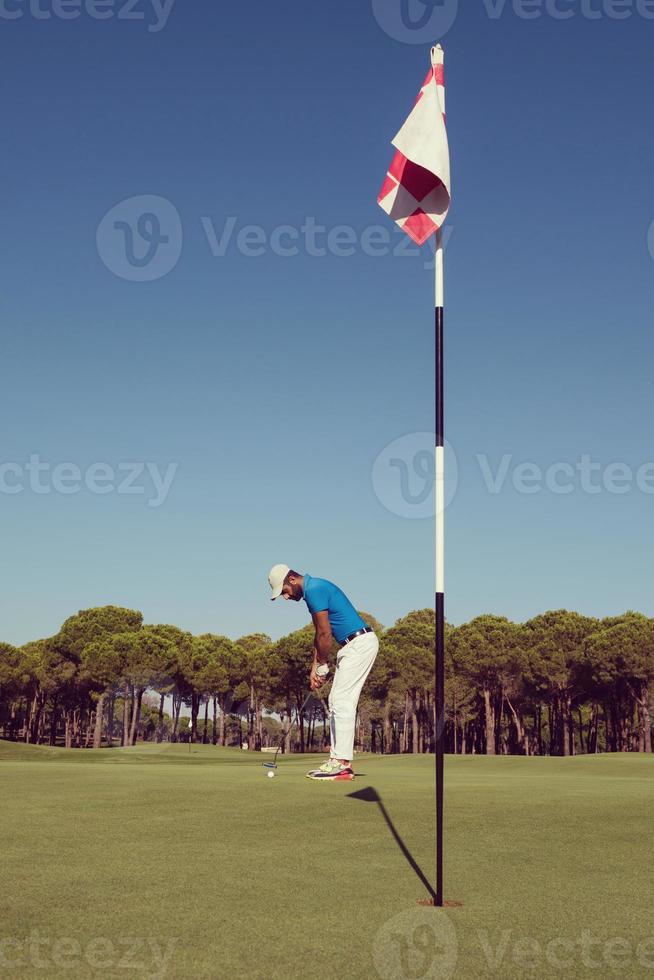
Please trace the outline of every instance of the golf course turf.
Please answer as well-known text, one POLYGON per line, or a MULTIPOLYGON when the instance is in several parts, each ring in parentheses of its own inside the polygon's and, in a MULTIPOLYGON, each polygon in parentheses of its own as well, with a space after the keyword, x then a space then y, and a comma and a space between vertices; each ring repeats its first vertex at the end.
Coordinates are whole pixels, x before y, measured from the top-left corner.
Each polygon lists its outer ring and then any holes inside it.
POLYGON ((0 912, 0 977, 254 977, 258 978, 491 977, 651 977, 654 973, 653 868, 654 756, 635 754, 568 758, 446 757, 445 897, 463 904, 445 911, 422 908, 416 902, 428 894, 420 875, 433 881, 434 851, 433 756, 359 756, 355 782, 319 784, 303 777, 323 756, 282 756, 275 780, 266 778, 265 755, 199 745, 140 745, 128 749, 70 750, 0 742, 1 817, 0 912))

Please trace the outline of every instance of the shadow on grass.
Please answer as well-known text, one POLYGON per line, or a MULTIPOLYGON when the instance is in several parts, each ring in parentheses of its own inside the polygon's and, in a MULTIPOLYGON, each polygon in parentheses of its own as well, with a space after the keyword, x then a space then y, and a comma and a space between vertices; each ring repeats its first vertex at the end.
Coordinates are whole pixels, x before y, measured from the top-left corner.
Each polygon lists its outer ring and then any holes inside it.
POLYGON ((431 897, 436 900, 436 893, 397 831, 377 791, 372 787, 367 787, 359 791, 348 794, 348 798, 369 802, 376 803, 383 818, 390 832, 406 860, 413 870, 431 897))

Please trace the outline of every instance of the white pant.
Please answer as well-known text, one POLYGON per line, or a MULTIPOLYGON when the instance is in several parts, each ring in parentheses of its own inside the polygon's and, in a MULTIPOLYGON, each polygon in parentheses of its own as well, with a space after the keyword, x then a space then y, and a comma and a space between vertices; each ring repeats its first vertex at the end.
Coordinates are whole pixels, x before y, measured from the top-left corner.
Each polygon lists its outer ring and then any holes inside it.
POLYGON ((373 632, 360 635, 341 648, 338 654, 335 674, 329 698, 331 739, 331 758, 352 761, 353 755, 356 715, 358 702, 363 685, 373 665, 379 649, 379 640, 373 632))

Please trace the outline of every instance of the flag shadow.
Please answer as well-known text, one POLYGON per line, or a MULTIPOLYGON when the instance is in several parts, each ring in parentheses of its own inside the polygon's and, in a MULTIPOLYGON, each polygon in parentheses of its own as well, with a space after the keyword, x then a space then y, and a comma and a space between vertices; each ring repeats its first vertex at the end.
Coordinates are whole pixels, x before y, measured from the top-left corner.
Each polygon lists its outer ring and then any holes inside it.
POLYGON ((375 802, 391 834, 406 860, 434 901, 436 897, 436 893, 397 831, 377 791, 372 787, 367 787, 359 791, 348 794, 348 798, 356 799, 365 802, 375 802))

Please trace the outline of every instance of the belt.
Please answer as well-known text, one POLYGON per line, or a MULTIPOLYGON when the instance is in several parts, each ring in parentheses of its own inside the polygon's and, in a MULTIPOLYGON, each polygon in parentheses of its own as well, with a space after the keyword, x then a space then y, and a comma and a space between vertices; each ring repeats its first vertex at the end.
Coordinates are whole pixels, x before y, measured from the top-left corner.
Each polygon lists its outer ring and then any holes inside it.
POLYGON ((339 643, 342 648, 344 646, 355 638, 361 635, 374 632, 374 630, 370 627, 366 627, 358 630, 352 633, 345 638, 339 643))

